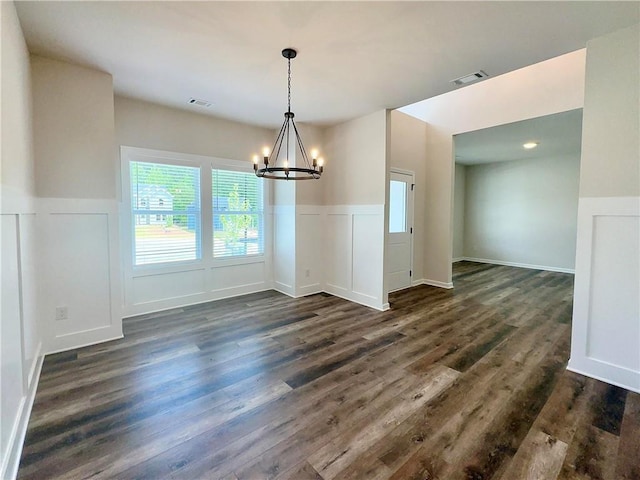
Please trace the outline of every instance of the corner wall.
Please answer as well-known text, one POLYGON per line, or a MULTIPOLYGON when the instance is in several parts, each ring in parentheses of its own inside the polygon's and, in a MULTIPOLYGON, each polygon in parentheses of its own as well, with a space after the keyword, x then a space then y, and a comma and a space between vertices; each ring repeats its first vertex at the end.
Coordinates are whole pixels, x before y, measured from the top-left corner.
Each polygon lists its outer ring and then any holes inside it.
POLYGON ((35 178, 38 200, 38 235, 41 242, 39 267, 41 319, 43 323, 46 354, 122 337, 121 308, 117 293, 120 288, 120 270, 118 238, 118 214, 115 196, 116 190, 113 90, 111 75, 98 71, 38 56, 31 56, 34 129, 35 178), (58 307, 66 308, 66 318, 55 319, 58 307))
POLYGON ((32 117, 31 74, 28 52, 13 2, 0 2, 1 60, 1 125, 0 136, 1 154, 0 255, 2 290, 0 301, 0 388, 1 394, 0 415, 0 478, 6 479, 15 478, 23 442, 38 381, 43 355, 41 326, 39 321, 37 273, 38 237, 35 198, 32 117))
POLYGON ((326 219, 324 223, 325 291, 332 294, 381 310, 388 308, 387 292, 384 285, 385 227, 385 196, 387 176, 388 117, 386 109, 330 128, 325 131, 325 137, 328 162, 323 178, 324 186, 324 199, 326 219))
POLYGON ((415 173, 413 235, 413 269, 412 284, 430 283, 424 276, 424 252, 426 196, 427 136, 427 127, 425 123, 413 117, 396 110, 390 112, 391 134, 390 146, 389 167, 410 171, 415 173))
POLYGON ((424 277, 449 285, 452 281, 453 209, 453 183, 454 171, 453 148, 453 135, 584 107, 584 73, 586 50, 570 53, 429 99, 398 109, 402 112, 426 122, 428 131, 425 197, 424 277))
POLYGON ((638 297, 640 288, 640 24, 588 42, 587 48, 586 82, 578 220, 576 266, 571 357, 569 363, 569 369, 640 393, 640 303, 638 297))

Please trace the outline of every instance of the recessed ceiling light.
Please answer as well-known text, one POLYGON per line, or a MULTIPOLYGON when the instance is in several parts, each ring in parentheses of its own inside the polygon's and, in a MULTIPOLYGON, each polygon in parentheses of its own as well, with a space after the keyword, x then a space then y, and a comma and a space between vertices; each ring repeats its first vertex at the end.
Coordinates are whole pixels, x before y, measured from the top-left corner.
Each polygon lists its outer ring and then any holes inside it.
POLYGON ((523 146, 526 149, 532 149, 537 147, 538 145, 538 143, 536 142, 526 142, 528 143, 524 143, 523 146))

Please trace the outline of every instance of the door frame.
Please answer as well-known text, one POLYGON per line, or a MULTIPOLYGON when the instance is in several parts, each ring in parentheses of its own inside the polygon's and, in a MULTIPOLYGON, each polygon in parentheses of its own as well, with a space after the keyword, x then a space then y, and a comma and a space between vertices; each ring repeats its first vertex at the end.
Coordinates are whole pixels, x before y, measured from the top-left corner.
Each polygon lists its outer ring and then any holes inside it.
MULTIPOLYGON (((398 289, 390 290, 387 293, 398 291, 414 286, 413 269, 414 271, 414 221, 415 199, 415 172, 397 167, 391 167, 389 171, 389 179, 387 189, 390 189, 391 174, 393 173, 410 176, 411 178, 411 187, 408 193, 407 200, 409 204, 408 207, 410 211, 407 216, 408 227, 410 230, 410 282, 408 287, 403 287, 398 289)), ((385 235, 387 236, 387 241, 384 243, 388 243, 389 227, 387 224, 385 235)), ((387 205, 387 216, 389 213, 390 205, 387 205)))

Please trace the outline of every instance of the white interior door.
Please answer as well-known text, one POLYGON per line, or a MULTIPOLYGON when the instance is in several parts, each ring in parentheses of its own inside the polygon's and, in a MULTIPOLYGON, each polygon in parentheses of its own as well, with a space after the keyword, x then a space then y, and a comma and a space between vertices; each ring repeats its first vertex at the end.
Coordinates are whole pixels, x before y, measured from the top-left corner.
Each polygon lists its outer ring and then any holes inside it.
POLYGON ((412 286, 412 266, 413 208, 414 173, 401 171, 392 169, 390 174, 389 197, 389 222, 387 259, 388 283, 389 292, 412 286))

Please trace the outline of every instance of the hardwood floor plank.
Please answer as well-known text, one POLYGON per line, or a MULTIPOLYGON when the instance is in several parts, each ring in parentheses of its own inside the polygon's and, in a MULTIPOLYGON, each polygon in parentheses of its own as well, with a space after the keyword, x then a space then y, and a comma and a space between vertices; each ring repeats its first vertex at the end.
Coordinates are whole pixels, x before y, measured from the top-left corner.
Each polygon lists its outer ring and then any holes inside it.
POLYGON ((640 394, 629 392, 626 399, 626 406, 620 430, 620 440, 617 454, 616 477, 622 480, 640 480, 640 394))
POLYGON ((505 480, 514 479, 529 480, 548 479, 552 480, 556 478, 562 466, 568 448, 567 444, 538 430, 523 446, 522 450, 523 454, 515 457, 513 461, 501 478, 505 480))
POLYGON ((124 319, 124 339, 49 356, 45 359, 17 477, 37 480, 53 478, 221 480, 268 479, 412 480, 524 479, 640 480, 640 396, 564 370, 568 359, 573 275, 459 261, 453 268, 454 290, 422 285, 389 295, 391 309, 382 313, 324 293, 295 299, 269 291, 124 319))

